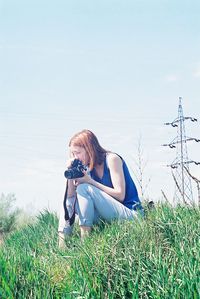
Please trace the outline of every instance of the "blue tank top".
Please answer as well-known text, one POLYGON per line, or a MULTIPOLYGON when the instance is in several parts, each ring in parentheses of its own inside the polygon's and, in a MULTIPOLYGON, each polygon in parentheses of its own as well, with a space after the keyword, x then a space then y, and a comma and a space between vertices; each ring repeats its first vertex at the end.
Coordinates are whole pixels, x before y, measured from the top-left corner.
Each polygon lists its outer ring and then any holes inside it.
MULTIPOLYGON (((119 156, 122 160, 123 165, 123 169, 125 180, 125 198, 122 204, 132 210, 142 209, 141 203, 138 194, 136 187, 128 169, 128 168, 124 160, 119 156)), ((99 178, 96 174, 94 168, 90 173, 91 177, 96 181, 106 186, 113 188, 112 182, 111 180, 110 171, 107 165, 106 157, 105 156, 104 165, 104 169, 102 178, 99 178)))

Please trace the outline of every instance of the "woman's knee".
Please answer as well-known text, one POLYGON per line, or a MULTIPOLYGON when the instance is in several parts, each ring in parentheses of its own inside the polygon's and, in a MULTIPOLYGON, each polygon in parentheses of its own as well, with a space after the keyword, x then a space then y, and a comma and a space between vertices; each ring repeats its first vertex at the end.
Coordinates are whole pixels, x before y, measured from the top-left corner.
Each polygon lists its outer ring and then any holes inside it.
POLYGON ((81 195, 87 193, 88 193, 89 189, 89 184, 85 183, 81 184, 79 184, 76 189, 77 196, 79 193, 81 195))

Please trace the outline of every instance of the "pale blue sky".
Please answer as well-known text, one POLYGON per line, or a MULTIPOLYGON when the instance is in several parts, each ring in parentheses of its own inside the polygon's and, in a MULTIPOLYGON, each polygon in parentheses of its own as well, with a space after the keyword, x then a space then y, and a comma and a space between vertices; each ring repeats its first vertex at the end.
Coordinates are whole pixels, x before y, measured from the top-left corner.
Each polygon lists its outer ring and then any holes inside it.
MULTIPOLYGON (((200 118, 200 1, 186 1, 133 1, 65 1, 20 1, 0 0, 0 192, 12 192, 16 194, 18 205, 26 207, 33 205, 36 210, 46 206, 56 210, 63 196, 64 188, 64 179, 63 174, 67 157, 67 143, 72 134, 84 128, 92 129, 103 145, 109 149, 116 151, 126 158, 131 168, 135 167, 133 157, 137 160, 137 144, 141 134, 144 151, 144 157, 147 161, 146 178, 152 177, 148 192, 150 198, 157 199, 161 197, 162 188, 171 199, 174 188, 169 169, 163 166, 175 159, 175 152, 159 146, 172 140, 176 134, 174 130, 163 125, 164 122, 171 121, 177 117, 178 101, 179 96, 183 97, 184 111, 186 115, 200 118)), ((190 158, 199 160, 199 144, 190 144, 189 151, 190 158)), ((188 135, 200 137, 199 123, 194 125, 188 124, 188 135)), ((194 166, 193 173, 200 177, 200 169, 194 166)))

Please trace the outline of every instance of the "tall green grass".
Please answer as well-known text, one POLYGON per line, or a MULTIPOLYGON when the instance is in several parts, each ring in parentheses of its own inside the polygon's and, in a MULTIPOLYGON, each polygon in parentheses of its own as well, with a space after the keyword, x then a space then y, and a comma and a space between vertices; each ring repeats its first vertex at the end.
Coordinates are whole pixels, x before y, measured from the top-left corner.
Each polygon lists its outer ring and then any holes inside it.
POLYGON ((4 246, 0 248, 0 298, 39 298, 43 299, 50 298, 146 298, 200 298, 200 241, 199 237, 200 227, 200 213, 199 209, 183 207, 172 208, 163 204, 149 213, 146 218, 136 221, 114 222, 110 225, 106 224, 96 227, 90 237, 81 242, 79 235, 78 227, 75 227, 74 236, 67 240, 65 250, 60 250, 57 245, 57 230, 58 220, 56 215, 45 211, 39 215, 36 223, 28 226, 22 230, 14 233, 6 240, 4 246))

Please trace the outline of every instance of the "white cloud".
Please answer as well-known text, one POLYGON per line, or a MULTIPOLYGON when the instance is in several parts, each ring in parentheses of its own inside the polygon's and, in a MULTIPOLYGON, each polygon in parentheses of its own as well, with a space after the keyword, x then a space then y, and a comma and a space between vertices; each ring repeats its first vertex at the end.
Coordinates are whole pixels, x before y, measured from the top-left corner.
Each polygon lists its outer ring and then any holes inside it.
POLYGON ((171 82, 175 82, 179 80, 179 76, 175 74, 171 74, 166 76, 166 81, 171 82))
POLYGON ((200 78, 200 66, 194 71, 193 76, 197 78, 200 78))

